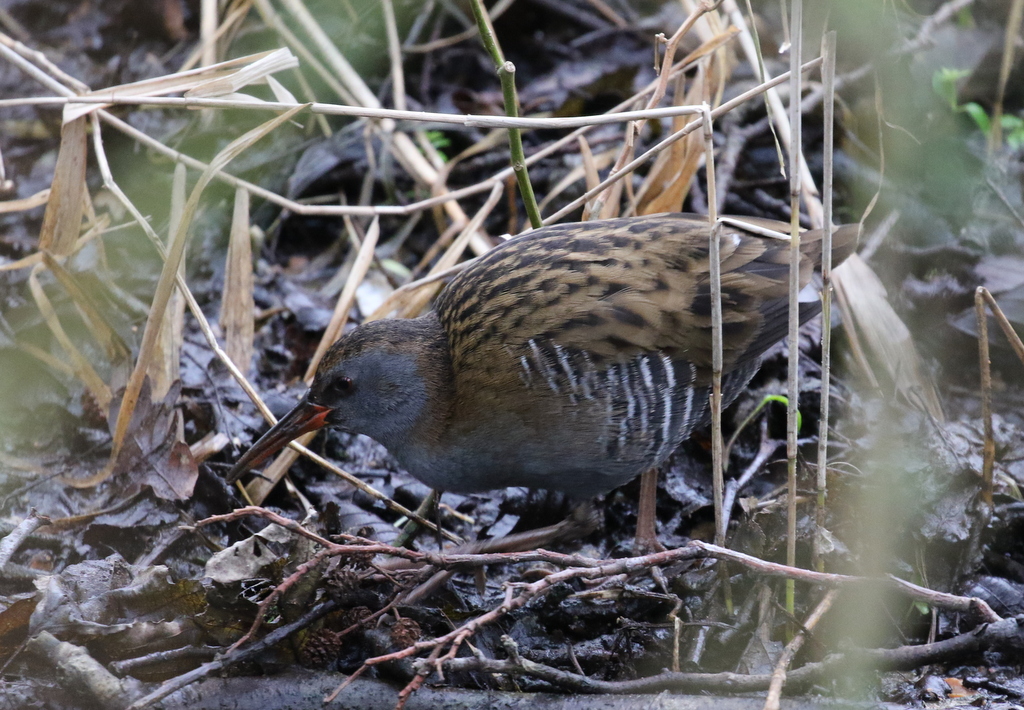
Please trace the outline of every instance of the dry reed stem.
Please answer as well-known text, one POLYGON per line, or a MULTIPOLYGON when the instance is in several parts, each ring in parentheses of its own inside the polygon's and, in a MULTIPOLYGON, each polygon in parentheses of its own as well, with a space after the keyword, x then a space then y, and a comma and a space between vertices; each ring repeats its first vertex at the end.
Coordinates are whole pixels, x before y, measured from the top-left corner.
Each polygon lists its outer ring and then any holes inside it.
POLYGON ((702 105, 702 120, 707 181, 709 232, 709 249, 708 253, 710 280, 712 338, 712 389, 710 397, 710 406, 712 425, 712 454, 713 498, 715 521, 715 543, 724 546, 726 537, 725 522, 726 517, 723 510, 724 478, 722 427, 722 386, 723 364, 722 302, 720 246, 721 228, 718 220, 712 119, 709 104, 702 105))
POLYGON ((825 34, 822 40, 822 78, 824 91, 823 108, 824 133, 823 138, 823 228, 821 266, 822 287, 821 370, 819 428, 818 432, 815 523, 816 527, 813 537, 812 564, 819 571, 824 571, 824 561, 822 555, 822 536, 825 528, 827 493, 827 449, 829 426, 831 367, 832 241, 833 220, 832 216, 833 180, 834 112, 836 34, 834 30, 825 34))
POLYGON ((779 710, 782 690, 786 679, 786 671, 805 641, 808 633, 813 630, 818 623, 831 607, 838 595, 838 589, 830 589, 825 594, 822 599, 803 623, 801 628, 785 647, 778 659, 772 672, 768 691, 763 710, 779 710))
POLYGON ((988 138, 988 150, 990 155, 1002 146, 1002 125, 1003 109, 1006 87, 1013 64, 1016 44, 1024 15, 1024 0, 1012 0, 1008 13, 1004 36, 1003 51, 997 88, 997 94, 993 107, 991 122, 991 128, 988 138))
POLYGON ((985 288, 981 286, 982 296, 988 304, 997 323, 1000 327, 1018 358, 1024 363, 1024 344, 989 291, 985 288))
POLYGON ((995 453, 995 446, 992 415, 992 394, 991 365, 989 353, 989 340, 987 320, 985 310, 984 287, 978 287, 975 292, 975 310, 977 319, 981 394, 982 416, 984 430, 982 480, 982 498, 987 507, 991 508, 993 498, 993 476, 995 453))
MULTIPOLYGON (((791 0, 791 27, 789 112, 790 134, 787 138, 789 151, 790 203, 791 217, 790 226, 788 322, 788 366, 787 439, 787 538, 786 555, 787 565, 795 567, 797 534, 797 474, 798 438, 797 425, 799 398, 799 319, 800 265, 800 200, 802 184, 800 171, 791 169, 802 161, 802 116, 800 101, 802 89, 801 74, 798 70, 803 54, 802 0, 791 0)), ((786 610, 792 616, 795 609, 795 585, 788 579, 786 587, 786 610)))

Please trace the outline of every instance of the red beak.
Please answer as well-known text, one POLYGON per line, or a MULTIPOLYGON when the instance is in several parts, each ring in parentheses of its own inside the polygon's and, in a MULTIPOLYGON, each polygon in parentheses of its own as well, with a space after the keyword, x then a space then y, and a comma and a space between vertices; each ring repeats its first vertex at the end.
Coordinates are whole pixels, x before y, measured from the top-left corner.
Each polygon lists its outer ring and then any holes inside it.
POLYGON ((234 482, 251 468, 259 465, 294 439, 305 433, 317 430, 327 425, 327 416, 334 410, 310 402, 305 398, 256 442, 239 460, 227 475, 228 483, 234 482))

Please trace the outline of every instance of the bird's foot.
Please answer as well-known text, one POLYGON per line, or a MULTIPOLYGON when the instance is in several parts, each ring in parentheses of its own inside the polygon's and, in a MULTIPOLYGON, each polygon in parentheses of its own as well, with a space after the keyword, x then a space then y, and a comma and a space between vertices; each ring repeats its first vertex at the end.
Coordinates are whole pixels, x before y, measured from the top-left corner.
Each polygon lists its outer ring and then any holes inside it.
POLYGON ((638 523, 638 528, 633 545, 633 552, 634 556, 642 556, 658 552, 663 552, 669 549, 660 543, 654 530, 652 524, 650 532, 642 534, 638 523))

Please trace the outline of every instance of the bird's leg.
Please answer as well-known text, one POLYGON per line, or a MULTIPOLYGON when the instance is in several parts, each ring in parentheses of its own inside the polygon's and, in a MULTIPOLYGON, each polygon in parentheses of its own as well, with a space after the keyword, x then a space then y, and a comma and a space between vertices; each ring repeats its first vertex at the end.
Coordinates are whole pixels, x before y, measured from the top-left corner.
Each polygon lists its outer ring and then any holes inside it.
POLYGON ((656 526, 657 481, 659 470, 656 468, 652 468, 642 474, 638 508, 637 524, 634 543, 634 554, 641 555, 662 551, 666 549, 658 540, 656 526))
POLYGON ((444 551, 443 542, 441 514, 441 498, 444 492, 439 489, 432 489, 430 497, 433 501, 434 522, 436 527, 436 539, 439 552, 444 551))

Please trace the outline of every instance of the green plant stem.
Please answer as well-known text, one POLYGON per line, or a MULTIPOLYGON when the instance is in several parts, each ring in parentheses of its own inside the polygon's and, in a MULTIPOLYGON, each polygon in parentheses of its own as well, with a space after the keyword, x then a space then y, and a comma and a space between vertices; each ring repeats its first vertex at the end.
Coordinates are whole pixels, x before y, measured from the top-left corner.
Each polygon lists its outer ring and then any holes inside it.
MULTIPOLYGON (((501 83, 506 114, 510 118, 518 118, 518 99, 515 87, 515 67, 512 62, 505 60, 482 0, 472 0, 471 4, 483 44, 493 60, 501 83)), ((542 227, 540 212, 529 177, 522 143, 521 130, 517 128, 509 128, 510 158, 527 214, 533 228, 542 227)))

